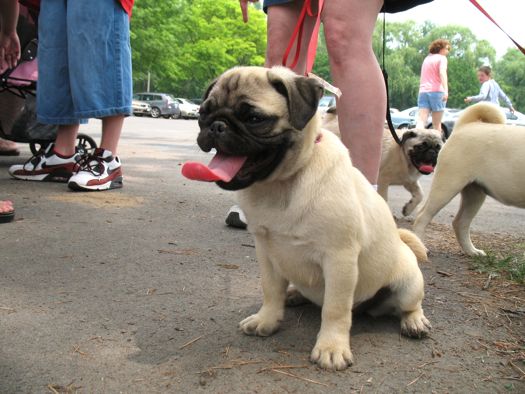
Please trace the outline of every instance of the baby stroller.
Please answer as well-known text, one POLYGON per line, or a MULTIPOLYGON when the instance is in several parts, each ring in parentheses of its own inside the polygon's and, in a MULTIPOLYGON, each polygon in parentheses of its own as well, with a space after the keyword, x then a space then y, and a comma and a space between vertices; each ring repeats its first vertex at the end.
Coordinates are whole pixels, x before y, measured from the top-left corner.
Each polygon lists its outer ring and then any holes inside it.
MULTIPOLYGON (((12 69, 0 70, 0 137, 14 142, 29 143, 31 152, 36 155, 42 149, 46 149, 49 144, 55 140, 57 130, 57 126, 38 123, 36 119, 36 94, 38 74, 37 65, 37 56, 38 44, 36 23, 37 19, 37 12, 20 4, 20 13, 17 28, 21 46, 21 57, 16 67, 12 69)), ((93 138, 85 134, 79 133, 77 137, 77 150, 82 156, 97 147, 96 143, 93 138)))

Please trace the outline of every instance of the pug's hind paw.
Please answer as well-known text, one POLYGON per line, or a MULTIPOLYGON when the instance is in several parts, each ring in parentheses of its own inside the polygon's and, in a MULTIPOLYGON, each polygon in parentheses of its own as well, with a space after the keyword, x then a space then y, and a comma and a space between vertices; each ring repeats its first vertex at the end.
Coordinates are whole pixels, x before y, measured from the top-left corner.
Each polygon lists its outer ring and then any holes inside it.
POLYGON ((413 338, 417 338, 421 339, 429 336, 430 331, 432 327, 428 319, 424 316, 422 312, 414 312, 408 313, 402 318, 401 325, 401 333, 406 336, 413 338))
POLYGON ((265 336, 269 336, 278 330, 279 326, 279 320, 273 319, 264 319, 259 312, 246 318, 239 323, 239 327, 244 333, 248 335, 265 336))
POLYGON ((294 287, 291 286, 287 289, 285 305, 289 307, 293 307, 311 303, 311 301, 302 295, 299 290, 298 290, 294 287))
POLYGON ((343 370, 352 365, 353 363, 353 356, 348 344, 344 344, 338 345, 332 342, 326 344, 320 343, 322 344, 317 343, 312 352, 310 357, 311 361, 319 365, 321 368, 329 370, 343 370))

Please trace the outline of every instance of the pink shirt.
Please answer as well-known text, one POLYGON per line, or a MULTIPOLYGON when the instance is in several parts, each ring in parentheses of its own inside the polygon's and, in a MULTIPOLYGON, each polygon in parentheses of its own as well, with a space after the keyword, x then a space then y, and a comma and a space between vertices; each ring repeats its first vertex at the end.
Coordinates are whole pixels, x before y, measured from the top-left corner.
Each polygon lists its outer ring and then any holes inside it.
POLYGON ((424 59, 421 70, 420 87, 419 92, 445 92, 445 89, 442 83, 440 75, 440 71, 447 72, 447 60, 446 56, 438 54, 430 54, 424 59))

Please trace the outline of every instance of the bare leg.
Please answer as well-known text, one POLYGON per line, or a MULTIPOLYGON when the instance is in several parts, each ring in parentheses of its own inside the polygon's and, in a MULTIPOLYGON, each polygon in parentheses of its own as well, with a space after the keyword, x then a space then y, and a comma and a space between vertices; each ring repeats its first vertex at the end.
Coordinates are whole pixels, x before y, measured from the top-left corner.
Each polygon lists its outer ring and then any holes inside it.
POLYGON ((78 132, 79 126, 78 124, 73 124, 71 125, 61 125, 58 127, 56 139, 54 148, 56 152, 64 156, 72 156, 75 152, 76 140, 78 132))
POLYGON ((382 138, 386 111, 386 92, 383 77, 372 48, 372 36, 379 11, 383 4, 383 0, 332 0, 326 2, 322 15, 331 69, 335 85, 342 90, 342 95, 337 104, 342 141, 349 150, 353 165, 361 171, 371 184, 376 184, 379 171, 382 138))
POLYGON ((443 111, 438 111, 440 112, 433 111, 432 114, 432 120, 433 128, 441 132, 442 131, 441 126, 441 121, 443 117, 443 111))
POLYGON ((425 129, 426 127, 427 120, 430 113, 430 109, 426 108, 419 108, 418 113, 418 119, 416 124, 416 128, 421 129, 425 129))
POLYGON ((122 115, 113 116, 102 118, 102 129, 101 148, 111 151, 114 156, 117 154, 117 149, 125 117, 122 115))
MULTIPOLYGON (((268 7, 267 38, 266 66, 271 67, 277 65, 282 65, 283 56, 291 38, 303 4, 302 0, 284 4, 268 7)), ((306 67, 306 52, 313 28, 313 18, 306 18, 303 34, 300 57, 297 65, 293 70, 299 74, 304 74, 306 67)), ((289 66, 296 55, 293 48, 288 59, 289 66)))

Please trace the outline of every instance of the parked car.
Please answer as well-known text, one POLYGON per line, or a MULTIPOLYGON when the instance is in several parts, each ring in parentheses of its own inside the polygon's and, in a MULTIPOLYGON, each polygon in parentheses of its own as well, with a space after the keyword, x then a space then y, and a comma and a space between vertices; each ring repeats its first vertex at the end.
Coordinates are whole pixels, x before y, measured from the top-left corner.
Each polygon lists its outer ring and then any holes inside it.
POLYGON ((156 118, 161 116, 167 118, 171 117, 176 118, 180 117, 180 110, 177 102, 168 94, 162 93, 158 93, 147 92, 143 93, 138 93, 133 95, 133 99, 141 101, 148 103, 151 107, 150 113, 151 117, 156 118))
POLYGON ((525 126, 525 115, 515 110, 512 114, 508 108, 503 108, 507 121, 506 123, 509 125, 524 126, 525 126))
POLYGON ((190 101, 197 105, 201 105, 203 101, 203 98, 191 98, 190 101))
POLYGON ((318 109, 322 112, 326 112, 330 107, 335 106, 336 106, 336 100, 335 96, 325 95, 320 100, 318 105, 318 109))
POLYGON ((133 114, 136 116, 150 115, 151 109, 151 105, 145 102, 133 99, 132 102, 132 106, 133 114))
MULTIPOLYGON (((410 107, 410 108, 391 114, 392 123, 396 129, 407 128, 412 128, 416 127, 418 115, 418 107, 410 107)), ((452 108, 445 108, 442 120, 442 131, 445 137, 448 138, 453 129, 456 120, 461 110, 452 108)), ((424 127, 428 128, 432 128, 432 119, 430 114, 424 127)))
POLYGON ((200 106, 187 99, 181 98, 174 98, 174 99, 178 104, 179 108, 181 112, 181 117, 185 119, 191 118, 195 119, 199 117, 199 110, 200 106))

